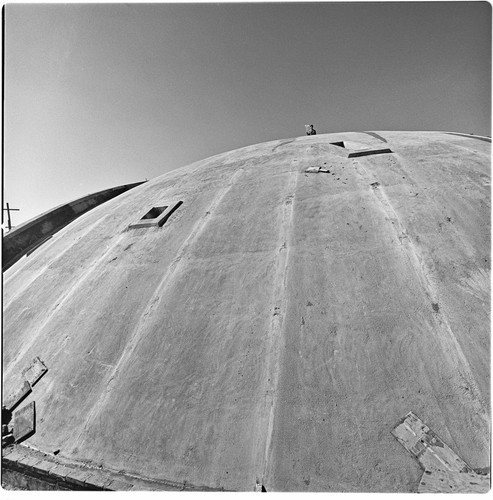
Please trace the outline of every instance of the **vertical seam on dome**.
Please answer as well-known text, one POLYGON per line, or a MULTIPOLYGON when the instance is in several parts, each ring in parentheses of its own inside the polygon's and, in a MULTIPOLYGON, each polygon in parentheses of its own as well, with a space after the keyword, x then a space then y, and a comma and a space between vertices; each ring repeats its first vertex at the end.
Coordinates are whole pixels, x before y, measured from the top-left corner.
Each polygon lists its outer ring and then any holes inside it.
MULTIPOLYGON (((434 305, 438 306, 438 292, 431 277, 432 273, 429 269, 421 252, 409 237, 397 213, 391 203, 382 186, 372 178, 363 165, 360 165, 364 173, 357 171, 368 183, 372 182, 371 189, 386 217, 396 222, 393 230, 400 241, 401 247, 405 254, 424 293, 434 305)), ((455 354, 455 361, 463 368, 457 370, 460 378, 466 381, 472 389, 465 394, 470 398, 472 406, 480 417, 489 425, 488 411, 467 359, 445 315, 437 307, 433 307, 434 311, 434 321, 438 331, 437 340, 446 343, 446 348, 455 354)), ((356 160, 352 160, 355 166, 360 163, 356 160)))
POLYGON ((75 440, 78 441, 83 434, 95 419, 101 408, 103 408, 106 398, 110 392, 116 376, 120 369, 130 358, 135 349, 147 331, 146 326, 147 319, 151 314, 154 309, 158 307, 161 301, 164 290, 173 282, 172 278, 183 265, 187 261, 186 256, 193 244, 203 232, 206 226, 205 222, 221 202, 225 196, 233 186, 244 171, 243 169, 235 172, 228 182, 227 186, 220 191, 214 198, 204 215, 197 221, 189 235, 182 244, 177 253, 177 257, 170 263, 166 272, 156 288, 154 293, 150 300, 148 305, 142 314, 129 339, 118 361, 116 362, 107 379, 106 388, 92 407, 87 418, 83 429, 75 440))
POLYGON ((278 242, 278 249, 273 290, 274 308, 268 332, 268 365, 266 371, 268 378, 270 375, 270 382, 267 386, 264 410, 267 414, 262 416, 262 420, 266 419, 267 428, 259 430, 264 434, 264 444, 261 450, 261 463, 256 467, 261 475, 260 483, 265 484, 273 433, 276 394, 279 371, 279 357, 280 341, 283 329, 288 299, 286 293, 287 281, 289 270, 289 253, 290 247, 288 240, 293 225, 294 215, 294 201, 299 175, 298 169, 295 164, 290 174, 287 190, 288 195, 284 200, 278 242))
MULTIPOLYGON (((77 240, 58 254, 55 259, 41 269, 14 297, 10 299, 8 304, 4 306, 4 311, 23 293, 45 272, 47 268, 60 260, 66 253, 72 249, 74 245, 78 243, 79 239, 82 239, 96 227, 105 222, 108 215, 105 215, 94 224, 84 230, 77 240)), ((60 231, 52 236, 52 240, 44 246, 43 250, 48 250, 52 245, 57 243, 60 238, 60 231)), ((10 276, 5 280, 4 285, 8 285, 11 279, 13 279, 17 274, 23 270, 23 268, 18 269, 10 276)))
MULTIPOLYGON (((97 258, 95 264, 91 265, 76 281, 73 285, 69 287, 67 292, 58 298, 53 309, 40 327, 35 329, 35 331, 31 330, 31 334, 30 341, 24 345, 13 360, 9 362, 10 368, 5 372, 4 377, 8 378, 15 367, 21 358, 26 355, 29 350, 35 343, 38 340, 40 332, 42 332, 50 322, 56 312, 76 292, 81 284, 85 282, 89 275, 98 271, 98 264, 105 259, 106 256, 114 250, 118 245, 123 236, 119 235, 114 243, 103 253, 97 258)), ((52 358, 48 358, 49 361, 52 358)))

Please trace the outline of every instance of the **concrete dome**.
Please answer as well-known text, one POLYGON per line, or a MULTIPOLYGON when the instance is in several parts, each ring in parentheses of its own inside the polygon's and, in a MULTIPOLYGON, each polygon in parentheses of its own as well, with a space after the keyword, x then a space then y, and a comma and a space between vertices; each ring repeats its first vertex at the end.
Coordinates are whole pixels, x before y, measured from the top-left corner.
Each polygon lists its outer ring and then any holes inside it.
POLYGON ((150 481, 158 489, 185 487, 252 491, 257 482, 270 491, 415 491, 424 471, 390 432, 411 410, 473 469, 489 467, 490 357, 490 139, 442 132, 362 132, 318 135, 268 142, 221 154, 168 173, 135 188, 86 213, 4 274, 4 394, 14 391, 23 370, 38 356, 49 369, 24 402, 36 401, 36 432, 23 444, 60 462, 78 464, 90 470, 117 471, 126 482, 150 481), (158 221, 166 213, 164 225, 130 228, 133 223, 158 221), (141 219, 154 207, 153 218, 141 219))

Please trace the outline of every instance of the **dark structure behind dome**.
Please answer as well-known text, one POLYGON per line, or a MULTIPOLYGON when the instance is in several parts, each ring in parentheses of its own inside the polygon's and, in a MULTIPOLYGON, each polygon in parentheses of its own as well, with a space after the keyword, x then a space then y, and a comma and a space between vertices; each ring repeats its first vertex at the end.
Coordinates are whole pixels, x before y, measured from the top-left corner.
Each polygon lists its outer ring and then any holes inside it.
POLYGON ((477 137, 434 132, 385 132, 324 134, 263 143, 221 154, 160 176, 99 206, 65 227, 29 256, 13 265, 4 275, 4 397, 20 387, 23 372, 37 356, 48 369, 18 407, 35 401, 35 433, 21 444, 4 449, 4 466, 8 472, 20 467, 59 485, 114 489, 204 489, 288 491, 416 491, 424 473, 419 463, 395 437, 407 435, 395 427, 412 411, 469 467, 468 474, 488 471, 490 459, 490 142, 477 137), (161 220, 170 206, 175 208, 161 225, 128 228, 140 221, 161 220))
POLYGON ((4 236, 3 241, 2 261, 3 271, 7 269, 23 256, 31 252, 50 238, 58 231, 74 220, 88 211, 105 202, 143 183, 143 182, 129 184, 116 187, 93 193, 68 203, 64 204, 22 224, 4 236))

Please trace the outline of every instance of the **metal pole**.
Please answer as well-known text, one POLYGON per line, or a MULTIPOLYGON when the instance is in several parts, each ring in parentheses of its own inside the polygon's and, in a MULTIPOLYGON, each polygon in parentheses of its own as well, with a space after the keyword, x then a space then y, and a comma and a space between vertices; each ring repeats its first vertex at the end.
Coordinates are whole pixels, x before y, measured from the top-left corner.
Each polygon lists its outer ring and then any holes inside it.
MULTIPOLYGON (((3 214, 3 211, 7 211, 8 221, 8 228, 9 232, 12 228, 11 217, 11 212, 14 211, 20 211, 20 209, 11 209, 8 202, 6 205, 7 208, 3 208, 2 212, 3 214)), ((2 215, 2 217, 2 224, 4 220, 2 215)))
POLYGON ((8 227, 9 231, 10 231, 12 227, 11 224, 10 212, 9 203, 6 203, 7 208, 8 222, 8 227))

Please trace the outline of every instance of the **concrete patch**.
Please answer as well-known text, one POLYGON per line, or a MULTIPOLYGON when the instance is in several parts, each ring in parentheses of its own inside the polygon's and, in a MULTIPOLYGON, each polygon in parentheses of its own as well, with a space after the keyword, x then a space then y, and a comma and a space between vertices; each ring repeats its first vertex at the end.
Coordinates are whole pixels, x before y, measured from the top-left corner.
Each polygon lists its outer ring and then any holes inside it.
POLYGON ((489 491, 490 487, 490 476, 481 475, 471 472, 451 473, 447 471, 437 470, 426 470, 422 478, 418 489, 418 493, 485 493, 489 491))
POLYGON ((427 426, 415 415, 410 411, 405 418, 392 432, 398 441, 422 464, 425 469, 445 470, 459 472, 473 472, 466 463, 454 452, 427 426))
POLYGON ((33 401, 21 409, 16 411, 14 414, 13 423, 13 431, 15 442, 17 443, 25 439, 31 435, 35 432, 35 402, 33 401))
POLYGON ((41 361, 39 357, 33 359, 31 366, 23 371, 24 376, 31 386, 31 387, 35 385, 43 375, 47 372, 47 368, 43 362, 41 361))
POLYGON ((490 476, 477 474, 427 426, 410 411, 403 420, 392 432, 398 441, 418 460, 425 470, 418 488, 418 493, 434 493, 449 492, 480 493, 489 491, 490 481, 490 476))

